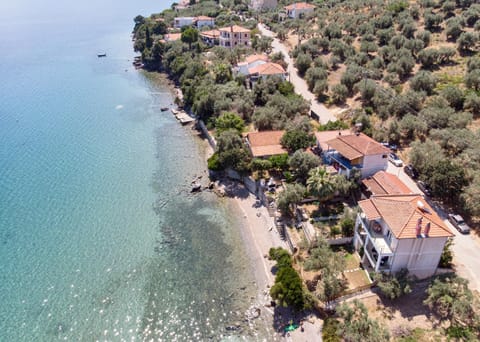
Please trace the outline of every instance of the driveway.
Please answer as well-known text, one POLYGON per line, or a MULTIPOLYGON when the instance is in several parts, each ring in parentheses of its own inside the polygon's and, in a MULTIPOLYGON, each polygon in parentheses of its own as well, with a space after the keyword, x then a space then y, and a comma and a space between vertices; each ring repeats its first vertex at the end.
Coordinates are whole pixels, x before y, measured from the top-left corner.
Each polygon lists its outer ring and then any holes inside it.
POLYGON ((289 54, 288 49, 279 39, 275 38, 275 33, 267 29, 263 24, 259 23, 258 27, 262 35, 273 38, 272 47, 273 53, 282 52, 285 61, 288 66, 287 71, 289 75, 289 80, 294 86, 295 92, 303 97, 311 103, 311 110, 318 115, 322 124, 326 123, 329 121, 336 121, 337 119, 334 114, 330 111, 322 104, 317 101, 315 95, 308 90, 308 87, 304 79, 299 76, 297 71, 289 54))
MULTIPOLYGON (((448 220, 447 212, 437 203, 429 198, 428 202, 445 223, 455 235, 452 250, 454 254, 454 258, 453 262, 455 267, 456 273, 460 276, 468 280, 470 289, 480 291, 480 257, 480 240, 476 234, 472 232, 471 234, 466 235, 462 234, 455 229, 448 220)), ((403 167, 397 167, 389 162, 388 165, 387 172, 397 175, 412 191, 422 194, 416 185, 416 183, 403 171, 403 167)))

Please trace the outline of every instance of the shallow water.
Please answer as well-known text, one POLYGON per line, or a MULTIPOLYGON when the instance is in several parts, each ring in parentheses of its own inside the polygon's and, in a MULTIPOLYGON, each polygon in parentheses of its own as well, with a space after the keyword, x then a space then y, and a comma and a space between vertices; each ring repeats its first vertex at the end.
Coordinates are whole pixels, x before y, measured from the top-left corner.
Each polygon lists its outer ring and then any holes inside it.
POLYGON ((171 105, 173 100, 168 88, 151 82, 149 78, 131 67, 133 55, 129 33, 136 13, 148 14, 156 10, 155 1, 142 1, 114 6, 109 1, 60 4, 46 1, 42 5, 19 2, 0 5, 0 26, 6 33, 0 44, 2 52, 0 98, 0 341, 105 340, 154 340, 176 341, 233 338, 259 340, 269 335, 263 321, 245 322, 245 312, 254 303, 257 292, 250 263, 237 227, 238 218, 228 205, 209 193, 189 194, 191 181, 201 174, 206 179, 201 149, 188 128, 181 127, 169 112, 161 112, 159 108, 171 105), (230 331, 225 327, 240 324, 240 330, 230 331), (96 58, 99 51, 107 53, 107 58, 96 58))

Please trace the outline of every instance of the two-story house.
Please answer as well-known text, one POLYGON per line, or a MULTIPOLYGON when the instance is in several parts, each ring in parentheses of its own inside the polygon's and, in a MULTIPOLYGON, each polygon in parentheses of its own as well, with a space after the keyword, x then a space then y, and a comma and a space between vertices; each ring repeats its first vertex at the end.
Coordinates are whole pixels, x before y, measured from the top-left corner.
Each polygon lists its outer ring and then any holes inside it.
POLYGON ((216 29, 211 30, 205 31, 200 32, 200 39, 206 44, 210 46, 218 45, 219 43, 220 31, 216 29))
POLYGON ((286 14, 289 18, 296 19, 300 18, 306 15, 306 14, 313 13, 316 6, 308 3, 302 2, 298 2, 300 3, 295 3, 284 7, 286 14))
POLYGON ((362 262, 365 266, 370 267, 376 272, 396 273, 405 267, 411 274, 421 278, 429 277, 435 273, 445 244, 453 234, 422 196, 415 194, 401 194, 397 195, 378 195, 359 202, 361 210, 356 219, 354 239, 354 246, 362 257, 362 262))
POLYGON ((388 165, 388 158, 389 149, 371 138, 362 133, 345 135, 341 134, 332 139, 325 142, 327 149, 322 151, 324 160, 329 164, 333 165, 339 174, 343 174, 350 178, 350 173, 354 168, 361 171, 361 179, 370 176, 381 170, 386 170, 388 165))
POLYGON ((191 26, 194 24, 195 18, 196 17, 175 17, 174 20, 174 28, 178 28, 177 29, 181 28, 185 26, 191 26))
POLYGON ((219 42, 221 46, 228 48, 233 48, 236 46, 250 46, 250 30, 237 25, 233 25, 228 27, 224 27, 219 29, 220 33, 219 42))

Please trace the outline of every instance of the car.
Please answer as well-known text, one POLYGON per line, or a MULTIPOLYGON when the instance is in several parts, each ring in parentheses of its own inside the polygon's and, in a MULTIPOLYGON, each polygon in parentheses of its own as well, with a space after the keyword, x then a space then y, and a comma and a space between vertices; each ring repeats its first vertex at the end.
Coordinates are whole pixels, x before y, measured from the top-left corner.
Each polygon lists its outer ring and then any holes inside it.
POLYGON ((388 160, 393 164, 398 167, 401 167, 403 164, 402 160, 394 153, 392 152, 388 154, 388 160))
POLYGON ((431 191, 429 186, 424 182, 420 180, 421 181, 417 181, 417 185, 418 187, 425 195, 430 197, 431 195, 431 191))
POLYGON ((410 164, 409 164, 404 167, 404 171, 409 177, 413 179, 417 179, 418 177, 418 173, 416 169, 410 164))
POLYGON ((468 234, 470 231, 470 227, 467 225, 462 217, 462 216, 454 214, 449 214, 448 216, 449 220, 456 229, 460 232, 464 234, 468 234))
POLYGON ((395 144, 390 143, 386 142, 381 142, 380 144, 385 147, 389 149, 393 152, 397 152, 398 148, 399 147, 395 144))

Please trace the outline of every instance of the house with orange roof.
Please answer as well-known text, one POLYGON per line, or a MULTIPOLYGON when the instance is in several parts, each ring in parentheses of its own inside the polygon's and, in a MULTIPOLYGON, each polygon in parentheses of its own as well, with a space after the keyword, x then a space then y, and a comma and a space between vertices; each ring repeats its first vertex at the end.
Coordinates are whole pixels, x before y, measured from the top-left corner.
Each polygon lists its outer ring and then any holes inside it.
POLYGON ((251 34, 249 29, 236 25, 225 27, 219 29, 220 33, 219 42, 221 46, 228 48, 233 48, 236 46, 248 46, 252 43, 250 42, 251 34))
POLYGON ((257 54, 253 55, 250 55, 245 58, 245 60, 237 64, 236 71, 241 74, 247 76, 249 73, 249 69, 268 62, 269 60, 268 56, 264 54, 257 54))
POLYGON ((379 171, 373 175, 362 180, 362 186, 364 190, 369 196, 374 195, 412 194, 412 192, 408 186, 395 175, 384 171, 379 171))
POLYGON ((213 30, 203 31, 199 33, 200 37, 201 40, 206 44, 210 46, 218 45, 219 43, 220 31, 216 29, 213 30))
POLYGON ((289 18, 296 19, 300 18, 306 15, 306 14, 313 13, 316 6, 305 2, 298 2, 300 3, 295 3, 284 7, 286 14, 289 18))
POLYGON ((288 153, 281 144, 281 139, 285 132, 286 131, 262 131, 260 132, 250 132, 245 135, 245 141, 251 153, 254 158, 267 158, 274 155, 279 155, 283 154, 288 153))
POLYGON ((258 65, 248 69, 249 78, 251 83, 253 84, 260 79, 265 79, 268 77, 279 77, 286 81, 288 74, 282 66, 276 63, 266 62, 266 63, 258 65))
POLYGON ((450 230, 420 194, 400 194, 398 195, 377 195, 358 203, 361 211, 357 216, 354 237, 354 247, 361 254, 363 265, 377 272, 396 273, 404 268, 408 269, 409 273, 420 278, 425 278, 435 274, 444 246, 448 239, 454 236, 450 230))
POLYGON ((388 158, 389 149, 384 146, 373 139, 362 133, 357 133, 346 135, 339 135, 332 139, 325 142, 327 149, 322 152, 324 160, 329 164, 333 165, 337 169, 339 174, 343 174, 349 177, 353 169, 358 169, 361 173, 361 179, 370 176, 381 170, 386 170, 388 165, 388 158))

